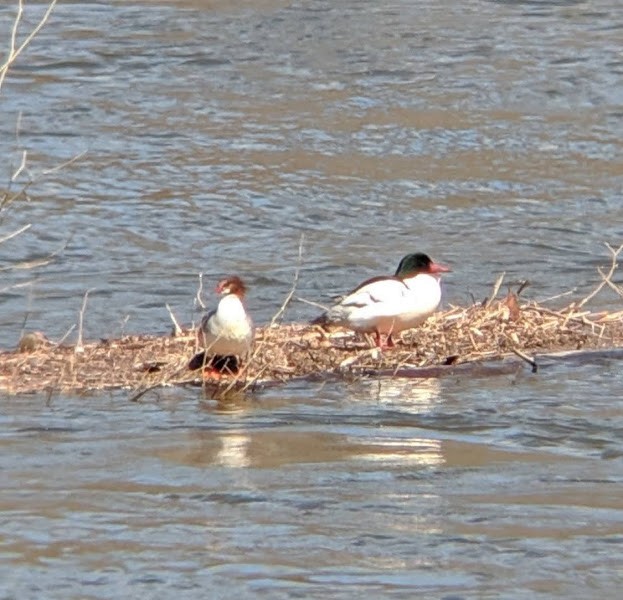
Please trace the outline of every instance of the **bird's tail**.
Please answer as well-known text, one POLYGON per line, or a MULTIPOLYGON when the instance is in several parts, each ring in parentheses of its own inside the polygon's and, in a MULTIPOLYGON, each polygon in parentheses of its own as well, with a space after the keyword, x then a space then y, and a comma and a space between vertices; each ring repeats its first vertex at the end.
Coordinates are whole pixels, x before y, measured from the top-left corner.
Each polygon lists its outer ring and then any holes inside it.
POLYGON ((239 359, 235 356, 223 356, 219 355, 209 356, 205 350, 194 355, 190 360, 188 364, 189 370, 196 370, 207 367, 222 373, 224 372, 235 373, 239 371, 239 359))
POLYGON ((337 326, 343 324, 346 316, 343 310, 339 307, 332 307, 311 321, 310 320, 310 324, 314 325, 318 325, 324 327, 337 326))
POLYGON ((309 322, 312 325, 316 325, 325 326, 331 323, 327 313, 326 312, 315 318, 309 322))

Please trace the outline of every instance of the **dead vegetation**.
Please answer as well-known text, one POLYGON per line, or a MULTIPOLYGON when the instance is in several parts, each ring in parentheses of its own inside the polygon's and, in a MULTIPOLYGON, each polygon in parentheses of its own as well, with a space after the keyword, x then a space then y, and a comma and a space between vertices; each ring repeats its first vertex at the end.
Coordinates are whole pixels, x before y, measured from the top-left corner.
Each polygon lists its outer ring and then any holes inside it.
MULTIPOLYGON (((118 339, 84 343, 80 334, 78 345, 51 344, 41 334, 22 337, 21 349, 0 353, 0 389, 11 394, 34 392, 88 392, 105 389, 122 388, 131 390, 133 400, 156 387, 176 385, 204 385, 215 397, 231 390, 250 390, 299 378, 318 379, 341 377, 440 375, 462 364, 478 364, 516 355, 536 370, 539 355, 564 350, 612 349, 623 346, 623 310, 615 312, 593 312, 584 307, 605 285, 611 287, 623 298, 623 290, 611 280, 622 248, 610 248, 613 263, 607 272, 600 270, 602 281, 587 297, 556 310, 531 301, 521 301, 521 289, 510 291, 503 299, 496 299, 503 281, 499 279, 489 300, 466 307, 453 307, 432 317, 419 328, 404 333, 394 348, 382 351, 370 347, 370 340, 344 330, 330 331, 304 324, 279 324, 276 320, 257 330, 253 354, 242 366, 237 374, 203 378, 201 370, 190 371, 188 362, 198 350, 194 331, 177 327, 174 336, 128 336, 118 339)), ((278 312, 281 317, 293 295, 292 291, 278 312)))
MULTIPOLYGON (((126 336, 118 339, 84 342, 82 333, 89 291, 85 293, 79 316, 76 342, 65 343, 74 326, 60 342, 52 343, 40 332, 24 333, 16 350, 0 352, 0 391, 12 394, 43 392, 69 392, 80 393, 117 388, 130 389, 134 400, 156 387, 186 384, 203 385, 216 395, 235 389, 250 390, 299 378, 353 377, 431 374, 438 375, 459 365, 475 365, 515 355, 537 369, 536 355, 562 350, 614 348, 623 346, 623 312, 593 312, 583 307, 607 285, 623 298, 623 289, 612 281, 622 247, 608 247, 613 258, 608 272, 600 270, 601 282, 589 295, 558 310, 521 300, 521 289, 510 291, 503 300, 497 299, 504 279, 499 279, 487 301, 467 307, 453 307, 432 317, 422 327, 403 334, 396 347, 382 352, 370 348, 370 341, 346 331, 329 332, 304 324, 282 324, 281 319, 294 294, 299 274, 297 269, 291 291, 270 324, 257 330, 253 354, 236 375, 204 380, 200 370, 191 371, 187 365, 198 350, 195 333, 182 327, 167 306, 175 327, 173 336, 126 336)), ((51 0, 41 18, 21 40, 18 34, 24 10, 23 0, 18 0, 17 10, 4 60, 0 67, 0 91, 10 68, 47 21, 56 3, 51 0)), ((20 185, 18 180, 27 170, 27 152, 23 149, 18 165, 10 168, 8 185, 0 191, 0 226, 4 221, 7 209, 18 201, 28 201, 28 190, 34 179, 20 185)), ((64 249, 64 245, 41 262, 11 264, 8 269, 21 269, 44 265, 64 249)), ((0 245, 28 231, 30 223, 0 235, 0 245)), ((78 156, 52 170, 57 170, 76 160, 78 156)), ((300 265, 302 253, 302 239, 298 259, 300 265)), ((19 143, 19 121, 15 135, 19 143)), ((200 305, 201 285, 196 297, 200 305)))

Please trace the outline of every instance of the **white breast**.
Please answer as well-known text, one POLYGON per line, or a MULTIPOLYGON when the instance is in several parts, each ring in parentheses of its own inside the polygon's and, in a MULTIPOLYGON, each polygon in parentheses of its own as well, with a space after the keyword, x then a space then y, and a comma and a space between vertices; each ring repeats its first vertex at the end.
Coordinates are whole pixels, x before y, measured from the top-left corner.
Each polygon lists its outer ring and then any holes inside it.
POLYGON ((253 324, 245 309, 243 304, 239 297, 234 294, 228 294, 221 299, 215 312, 205 316, 201 324, 201 329, 205 348, 210 354, 226 356, 232 355, 239 356, 248 354, 253 338, 253 324))

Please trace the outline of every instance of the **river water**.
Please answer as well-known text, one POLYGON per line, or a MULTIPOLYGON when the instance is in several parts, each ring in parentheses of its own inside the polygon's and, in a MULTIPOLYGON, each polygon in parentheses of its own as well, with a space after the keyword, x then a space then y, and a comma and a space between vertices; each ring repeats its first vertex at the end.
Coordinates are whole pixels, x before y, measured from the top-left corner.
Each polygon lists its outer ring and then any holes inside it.
MULTIPOLYGON (((129 332, 162 333, 171 329, 166 302, 185 324, 199 319, 195 299, 201 272, 206 301, 221 275, 236 272, 250 284, 249 307, 259 324, 271 319, 292 286, 303 237, 297 296, 320 303, 371 275, 392 272, 402 255, 420 249, 454 268, 445 281, 445 304, 467 304, 488 294, 501 271, 509 282, 530 279, 526 296, 541 300, 573 290, 551 306, 585 295, 600 281, 597 267, 610 264, 606 243, 623 244, 623 13, 616 1, 395 1, 164 0, 149 2, 63 2, 18 62, 0 90, 0 153, 5 183, 27 150, 27 167, 16 186, 33 178, 28 200, 2 212, 0 237, 29 224, 22 234, 0 244, 0 347, 13 348, 24 326, 59 340, 76 323, 85 291, 90 290, 84 325, 89 340, 129 332)), ((4 598, 377 597, 492 598, 617 597, 623 580, 623 377, 618 362, 606 360, 583 366, 555 365, 539 373, 483 378, 292 385, 219 404, 203 398, 198 390, 168 389, 131 403, 125 391, 81 397, 0 397, 0 589, 4 598)), ((6 49, 17 2, 0 5, 0 41, 6 49)), ((299 321, 317 314, 309 304, 293 302, 285 318, 299 321)), ((607 291, 593 300, 593 308, 620 307, 621 298, 607 291)), ((23 32, 43 13, 44 3, 26 6, 23 32)))

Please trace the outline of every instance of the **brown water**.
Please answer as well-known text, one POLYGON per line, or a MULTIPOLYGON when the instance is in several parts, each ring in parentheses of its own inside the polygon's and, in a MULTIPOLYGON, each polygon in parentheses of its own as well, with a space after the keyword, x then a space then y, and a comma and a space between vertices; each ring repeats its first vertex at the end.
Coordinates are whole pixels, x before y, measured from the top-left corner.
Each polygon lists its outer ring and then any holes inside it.
MULTIPOLYGON (((419 249, 454 267, 445 284, 446 302, 464 304, 487 294, 499 273, 533 282, 526 295, 542 300, 573 288, 579 297, 600 281, 596 267, 610 262, 603 242, 623 243, 623 14, 617 2, 396 2, 169 1, 62 4, 10 75, 0 94, 0 149, 6 177, 27 149, 30 174, 37 177, 28 203, 14 207, 0 223, 0 237, 28 223, 31 229, 0 246, 0 347, 14 346, 24 324, 58 339, 75 323, 85 290, 92 289, 84 321, 87 338, 169 330, 166 302, 186 324, 198 318, 194 300, 201 271, 207 295, 220 275, 236 271, 251 284, 250 308, 259 324, 273 316, 292 284, 301 233, 305 242, 297 296, 321 302, 373 274, 391 272, 402 255, 419 249), (49 263, 31 269, 14 268, 57 252, 49 263), (83 151, 81 159, 57 172, 44 172, 83 151)), ((623 436, 622 379, 618 362, 606 361, 580 367, 555 364, 535 376, 522 372, 513 377, 296 385, 216 406, 194 390, 166 390, 130 404, 126 393, 88 397, 0 398, 0 590, 5 598, 331 597, 460 598, 617 597, 623 578, 623 436)), ((0 41, 6 41, 16 7, 4 2, 0 8, 0 41)), ((303 320, 316 314, 311 305, 294 303, 286 318, 303 320)), ((605 292, 592 306, 620 306, 620 297, 605 292)), ((26 22, 33 22, 45 5, 27 5, 26 22)))

